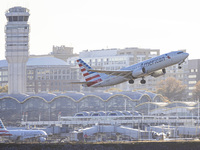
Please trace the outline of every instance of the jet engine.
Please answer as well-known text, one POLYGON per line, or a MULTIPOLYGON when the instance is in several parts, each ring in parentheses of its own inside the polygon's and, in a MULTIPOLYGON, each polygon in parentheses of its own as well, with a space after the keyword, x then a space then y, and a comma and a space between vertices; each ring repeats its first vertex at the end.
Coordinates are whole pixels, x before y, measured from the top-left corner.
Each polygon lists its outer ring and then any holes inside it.
POLYGON ((144 67, 142 68, 140 68, 133 70, 132 75, 135 79, 136 78, 146 73, 146 71, 144 67))
POLYGON ((41 142, 45 142, 46 140, 46 138, 44 137, 39 137, 39 141, 41 142))
POLYGON ((165 69, 161 69, 152 73, 151 76, 155 77, 155 78, 165 74, 166 73, 166 69, 164 68, 165 69))

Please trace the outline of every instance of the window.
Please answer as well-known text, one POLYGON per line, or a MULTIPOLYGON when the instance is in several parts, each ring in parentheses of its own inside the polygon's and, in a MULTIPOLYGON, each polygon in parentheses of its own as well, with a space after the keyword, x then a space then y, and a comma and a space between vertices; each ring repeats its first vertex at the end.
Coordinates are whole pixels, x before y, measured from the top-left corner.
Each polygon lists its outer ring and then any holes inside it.
POLYGON ((188 78, 196 78, 198 76, 194 75, 189 75, 188 78))
POLYGON ((9 22, 12 22, 13 20, 11 15, 9 18, 9 22))
POLYGON ((28 16, 24 16, 24 21, 28 21, 28 16))
POLYGON ((13 16, 13 21, 18 21, 18 16, 13 16))
POLYGON ((179 52, 176 54, 180 54, 184 52, 181 52, 183 51, 179 52))
POLYGON ((23 16, 19 16, 19 21, 23 21, 23 16))
POLYGON ((192 90, 197 89, 194 87, 190 87, 187 89, 192 90))
POLYGON ((194 81, 189 81, 189 84, 196 84, 198 82, 194 81))

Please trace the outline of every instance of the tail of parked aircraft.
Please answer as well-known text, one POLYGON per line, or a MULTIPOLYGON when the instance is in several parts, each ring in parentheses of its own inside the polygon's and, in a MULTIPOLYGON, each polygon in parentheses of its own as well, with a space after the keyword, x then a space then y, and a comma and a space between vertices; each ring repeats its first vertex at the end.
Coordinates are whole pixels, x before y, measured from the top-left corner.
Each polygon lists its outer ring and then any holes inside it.
POLYGON ((77 62, 81 70, 81 72, 82 72, 86 82, 84 83, 89 87, 93 85, 102 81, 102 79, 99 73, 90 71, 88 71, 93 69, 81 59, 78 59, 77 62))
POLYGON ((0 130, 6 130, 6 129, 1 119, 0 120, 0 130))

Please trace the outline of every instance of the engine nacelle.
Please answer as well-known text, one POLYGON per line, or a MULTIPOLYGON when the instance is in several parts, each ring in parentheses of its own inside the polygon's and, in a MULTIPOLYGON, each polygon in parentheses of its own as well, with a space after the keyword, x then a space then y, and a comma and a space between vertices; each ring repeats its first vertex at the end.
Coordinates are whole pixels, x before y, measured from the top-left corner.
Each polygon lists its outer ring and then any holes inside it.
POLYGON ((41 142, 45 142, 46 140, 46 138, 44 137, 39 137, 39 141, 41 142))
POLYGON ((161 69, 157 71, 156 71, 151 74, 151 76, 155 77, 155 78, 165 74, 166 73, 166 69, 161 69))
POLYGON ((142 69, 140 68, 133 70, 132 75, 134 78, 140 77, 141 75, 145 74, 146 71, 144 67, 142 69))

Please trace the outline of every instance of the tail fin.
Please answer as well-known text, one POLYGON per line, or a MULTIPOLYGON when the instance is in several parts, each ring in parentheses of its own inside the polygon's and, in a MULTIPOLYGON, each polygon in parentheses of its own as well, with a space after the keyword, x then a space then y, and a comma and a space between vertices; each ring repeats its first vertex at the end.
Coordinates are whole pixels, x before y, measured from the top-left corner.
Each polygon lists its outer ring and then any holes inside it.
POLYGON ((89 87, 93 85, 102 81, 102 79, 99 73, 95 72, 88 71, 92 69, 90 66, 85 63, 82 59, 78 59, 77 62, 81 70, 81 72, 82 72, 86 82, 88 82, 87 85, 89 87))
POLYGON ((0 120, 0 130, 7 130, 4 125, 1 119, 0 120))

